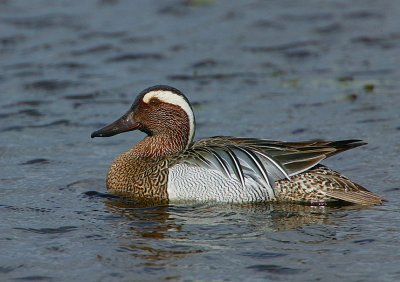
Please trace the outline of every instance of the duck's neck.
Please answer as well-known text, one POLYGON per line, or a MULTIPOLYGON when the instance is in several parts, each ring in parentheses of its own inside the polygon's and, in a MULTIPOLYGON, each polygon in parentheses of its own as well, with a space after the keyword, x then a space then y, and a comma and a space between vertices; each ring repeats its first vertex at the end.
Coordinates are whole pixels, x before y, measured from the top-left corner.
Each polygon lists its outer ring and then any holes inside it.
POLYGON ((187 149, 189 141, 187 135, 183 135, 178 133, 179 134, 159 134, 151 136, 148 136, 141 141, 133 147, 130 151, 135 157, 140 158, 161 158, 176 154, 183 151, 187 149))

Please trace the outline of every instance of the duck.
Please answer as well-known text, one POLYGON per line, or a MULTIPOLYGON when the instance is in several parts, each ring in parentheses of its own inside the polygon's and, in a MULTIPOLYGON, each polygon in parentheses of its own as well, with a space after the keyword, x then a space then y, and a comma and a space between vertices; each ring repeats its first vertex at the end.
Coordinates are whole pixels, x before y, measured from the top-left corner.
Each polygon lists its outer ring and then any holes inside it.
POLYGON ((288 202, 315 205, 326 205, 330 203, 340 203, 364 205, 373 205, 382 204, 383 198, 375 194, 336 171, 319 163, 327 158, 347 150, 367 144, 361 140, 354 139, 335 141, 318 140, 294 142, 277 141, 255 138, 224 136, 215 136, 194 141, 195 129, 195 116, 190 102, 180 90, 167 85, 156 85, 146 89, 139 93, 129 110, 117 120, 92 133, 91 137, 109 137, 125 132, 137 130, 144 132, 147 136, 127 151, 122 153, 115 158, 108 171, 106 179, 107 189, 112 193, 127 195, 133 198, 166 201, 181 201, 243 203, 270 202, 288 202))

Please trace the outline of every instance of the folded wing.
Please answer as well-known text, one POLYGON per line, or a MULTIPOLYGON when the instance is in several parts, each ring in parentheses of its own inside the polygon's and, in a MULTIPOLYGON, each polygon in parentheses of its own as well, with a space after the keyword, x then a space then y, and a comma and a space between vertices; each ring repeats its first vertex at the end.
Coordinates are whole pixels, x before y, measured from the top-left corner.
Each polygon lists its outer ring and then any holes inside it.
POLYGON ((274 181, 282 179, 290 179, 291 176, 304 172, 315 166, 323 160, 337 153, 366 144, 360 140, 325 141, 321 140, 302 142, 285 142, 262 139, 250 138, 239 138, 218 136, 200 140, 192 144, 189 149, 179 156, 175 161, 183 162, 191 165, 207 167, 221 171, 227 178, 236 178, 244 188, 246 178, 257 178, 270 187, 274 187, 274 181))

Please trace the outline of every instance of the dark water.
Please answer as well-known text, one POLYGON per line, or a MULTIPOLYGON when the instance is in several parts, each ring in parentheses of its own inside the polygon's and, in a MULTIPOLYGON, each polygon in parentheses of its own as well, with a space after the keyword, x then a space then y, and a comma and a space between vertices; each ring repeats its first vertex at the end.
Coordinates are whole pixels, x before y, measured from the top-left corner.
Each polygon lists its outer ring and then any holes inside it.
POLYGON ((0 0, 0 281, 147 281, 164 280, 263 281, 268 280, 289 281, 400 281, 399 139, 400 135, 400 6, 398 1, 294 1, 120 1, 116 0, 82 1, 30 1, 0 0), (105 194, 104 175, 113 158, 143 137, 141 133, 129 133, 108 139, 90 140, 90 133, 125 112, 137 93, 146 87, 161 83, 170 84, 182 90, 193 101, 198 125, 197 137, 220 135, 253 136, 284 140, 361 138, 370 144, 324 162, 389 200, 383 206, 367 208, 351 207, 309 207, 294 205, 229 206, 225 205, 178 205, 148 207, 105 194))

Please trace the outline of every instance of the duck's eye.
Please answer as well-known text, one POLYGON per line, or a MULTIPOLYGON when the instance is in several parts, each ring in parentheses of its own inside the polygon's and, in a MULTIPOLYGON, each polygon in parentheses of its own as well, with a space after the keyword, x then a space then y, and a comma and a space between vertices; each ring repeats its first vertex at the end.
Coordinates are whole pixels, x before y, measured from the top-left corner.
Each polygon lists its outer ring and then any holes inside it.
POLYGON ((153 99, 155 98, 152 99, 148 102, 152 105, 158 104, 156 103, 158 102, 157 99, 153 99))

